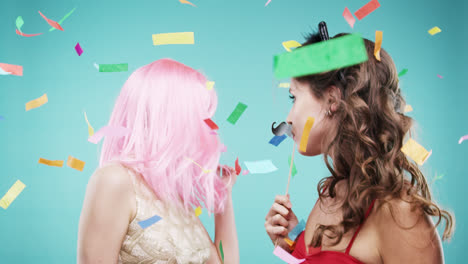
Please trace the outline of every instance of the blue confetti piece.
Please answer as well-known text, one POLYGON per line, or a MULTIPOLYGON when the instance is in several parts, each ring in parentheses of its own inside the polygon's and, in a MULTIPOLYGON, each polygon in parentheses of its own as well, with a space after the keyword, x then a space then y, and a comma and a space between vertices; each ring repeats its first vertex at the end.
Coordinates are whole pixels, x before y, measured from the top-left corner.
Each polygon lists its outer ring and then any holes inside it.
POLYGON ((305 229, 306 225, 305 221, 302 218, 301 220, 298 224, 294 229, 290 231, 288 235, 291 240, 294 241, 295 241, 298 235, 305 229))
POLYGON ((160 216, 156 215, 146 220, 140 221, 138 223, 142 229, 144 229, 154 224, 162 219, 160 216))
POLYGON ((2 116, 0 116, 0 120, 3 120, 6 119, 2 116))
POLYGON ((277 146, 288 137, 285 135, 281 135, 283 136, 275 136, 268 142, 271 144, 275 146, 277 146))

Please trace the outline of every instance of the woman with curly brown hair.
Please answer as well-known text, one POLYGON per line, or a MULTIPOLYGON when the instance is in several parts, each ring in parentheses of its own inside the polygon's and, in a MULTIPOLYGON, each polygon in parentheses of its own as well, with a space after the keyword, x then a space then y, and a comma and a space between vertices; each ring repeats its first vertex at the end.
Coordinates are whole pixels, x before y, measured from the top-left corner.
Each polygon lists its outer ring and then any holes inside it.
MULTIPOLYGON (((302 130, 309 116, 315 117, 315 124, 310 131, 306 152, 300 151, 301 155, 312 156, 322 154, 331 175, 321 180, 317 187, 319 198, 309 215, 304 231, 298 235, 292 248, 286 241, 289 232, 299 223, 293 211, 289 196, 278 195, 266 218, 265 228, 272 241, 299 259, 306 259, 304 263, 444 263, 441 241, 436 228, 443 218, 445 225, 442 240, 452 237, 454 226, 454 218, 452 214, 440 208, 433 200, 426 180, 416 164, 409 161, 401 149, 414 120, 402 113, 405 103, 400 91, 396 68, 389 54, 384 49, 380 51, 381 61, 377 61, 374 55, 374 42, 364 39, 369 60, 360 64, 323 73, 292 78, 290 89, 293 106, 287 118, 295 142, 299 144, 302 137, 302 130), (431 217, 436 217, 437 223, 433 223, 431 217)), ((319 33, 310 35, 303 46, 329 40, 325 22, 320 22, 319 33)), ((339 34, 334 39, 347 34, 339 34)))

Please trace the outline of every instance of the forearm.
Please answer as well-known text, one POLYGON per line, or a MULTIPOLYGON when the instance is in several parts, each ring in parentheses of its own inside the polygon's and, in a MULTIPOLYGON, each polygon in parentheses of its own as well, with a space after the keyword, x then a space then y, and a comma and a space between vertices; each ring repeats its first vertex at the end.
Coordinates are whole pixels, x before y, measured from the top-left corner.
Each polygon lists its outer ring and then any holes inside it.
POLYGON ((239 251, 238 240, 235 222, 234 211, 232 201, 232 197, 229 193, 225 206, 224 213, 215 215, 215 243, 219 256, 221 255, 219 246, 221 240, 224 254, 224 263, 229 264, 239 264, 239 251))

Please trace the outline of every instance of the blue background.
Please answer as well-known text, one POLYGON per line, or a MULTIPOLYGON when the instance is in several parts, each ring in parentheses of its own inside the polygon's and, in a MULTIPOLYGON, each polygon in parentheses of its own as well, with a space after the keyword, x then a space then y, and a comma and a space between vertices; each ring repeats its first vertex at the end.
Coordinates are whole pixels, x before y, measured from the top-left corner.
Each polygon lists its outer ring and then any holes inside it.
MULTIPOLYGON (((220 126, 220 133, 229 150, 221 159, 231 166, 238 155, 241 161, 271 159, 280 169, 274 173, 240 176, 234 189, 234 201, 239 238, 241 263, 283 263, 272 254, 273 246, 264 229, 264 218, 276 195, 285 193, 292 142, 289 138, 276 147, 268 143, 272 136, 270 130, 271 122, 284 120, 291 106, 287 90, 278 88, 272 73, 272 55, 284 52, 281 42, 288 40, 303 42, 303 35, 315 29, 321 20, 326 20, 331 36, 341 32, 358 32, 373 41, 376 29, 383 31, 383 47, 391 54, 399 71, 406 67, 410 71, 400 79, 407 102, 415 108, 410 114, 417 122, 414 131, 418 142, 434 152, 422 169, 430 182, 438 174, 446 175, 433 184, 434 199, 442 206, 455 212, 458 225, 452 241, 443 245, 447 263, 460 263, 466 250, 468 231, 465 223, 468 217, 463 196, 466 192, 468 141, 458 145, 458 138, 468 133, 466 71, 468 32, 464 16, 468 8, 463 1, 381 0, 381 7, 351 28, 341 16, 346 5, 353 13, 368 1, 364 0, 348 1, 274 0, 265 8, 265 0, 240 0, 234 1, 192 0, 197 7, 180 4, 177 0, 99 1, 16 1, 2 1, 0 8, 0 62, 24 66, 24 76, 0 76, 0 129, 0 197, 19 179, 27 186, 7 210, 0 209, 0 263, 74 263, 76 259, 76 246, 79 217, 88 179, 98 164, 99 146, 87 142, 88 134, 83 112, 87 112, 90 121, 96 131, 106 124, 115 100, 124 82, 136 68, 161 58, 170 57, 202 71, 215 82, 220 102, 214 121, 220 126), (153 46, 151 34, 195 31, 195 45, 177 45, 153 46), (82 173, 66 166, 58 168, 38 164, 39 158, 66 160, 69 155, 85 161, 86 165, 82 173), (98 73, 94 64, 129 63, 129 71, 120 73, 98 73), (62 25, 65 31, 48 31, 50 27, 37 12, 41 11, 52 20, 58 21, 75 6, 75 11, 62 25), (235 126, 225 121, 239 101, 247 104, 248 108, 235 126), (25 112, 25 103, 44 94, 48 94, 49 102, 40 108, 25 112), (15 35, 15 19, 21 15, 25 22, 22 31, 29 34, 43 32, 41 36, 26 38, 15 35), (427 31, 437 25, 443 31, 431 37, 427 31), (73 49, 78 41, 85 52, 79 57, 73 49)), ((297 217, 306 219, 317 198, 316 185, 321 178, 329 175, 321 156, 307 157, 296 155, 297 174, 291 183, 290 192, 297 217)), ((213 219, 204 211, 200 218, 213 236, 213 219)))

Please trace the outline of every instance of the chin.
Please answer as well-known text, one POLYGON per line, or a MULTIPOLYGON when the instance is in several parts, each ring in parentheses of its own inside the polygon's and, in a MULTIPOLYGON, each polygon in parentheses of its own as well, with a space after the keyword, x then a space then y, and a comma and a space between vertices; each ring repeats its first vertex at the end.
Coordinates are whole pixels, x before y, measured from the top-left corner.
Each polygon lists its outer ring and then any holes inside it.
POLYGON ((305 152, 301 152, 303 151, 298 150, 299 153, 304 156, 316 156, 322 154, 320 151, 308 150, 305 152))

